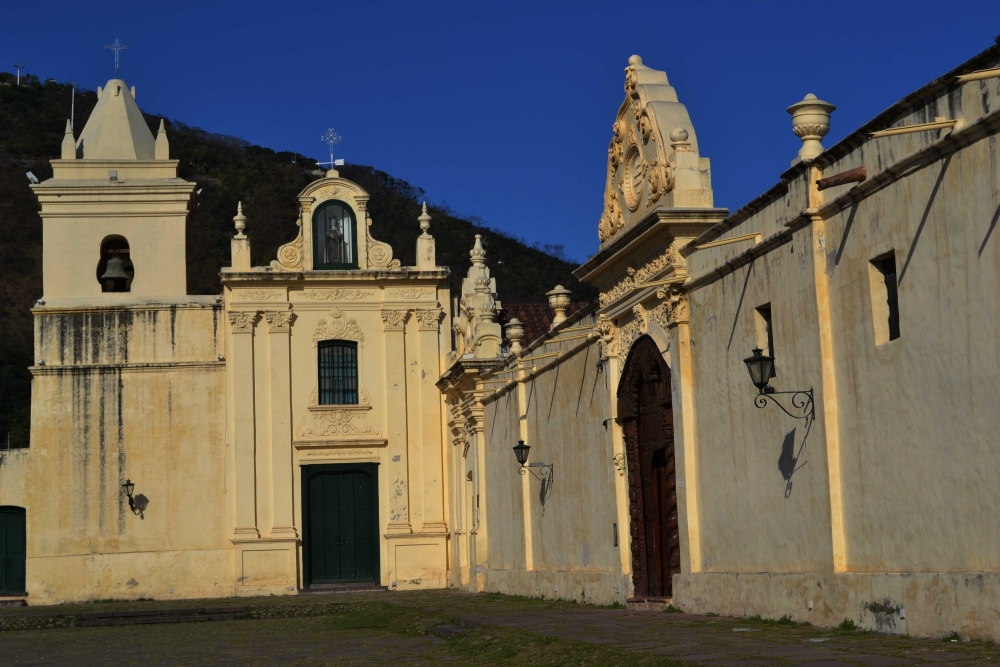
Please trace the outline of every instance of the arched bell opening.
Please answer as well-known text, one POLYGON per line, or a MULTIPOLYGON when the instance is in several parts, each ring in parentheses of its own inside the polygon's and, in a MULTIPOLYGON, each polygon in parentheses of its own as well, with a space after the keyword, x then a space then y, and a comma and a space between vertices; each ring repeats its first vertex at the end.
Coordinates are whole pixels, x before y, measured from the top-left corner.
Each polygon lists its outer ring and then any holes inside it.
POLYGON ((116 235, 110 235, 102 241, 100 249, 100 257, 96 272, 97 281, 101 284, 102 292, 129 292, 134 276, 134 267, 130 257, 129 243, 124 237, 116 235))
POLYGON ((653 339, 642 335, 632 346, 624 366, 618 393, 618 413, 623 432, 628 473, 630 529, 634 594, 640 597, 672 597, 672 576, 680 572, 680 556, 670 371, 653 339))

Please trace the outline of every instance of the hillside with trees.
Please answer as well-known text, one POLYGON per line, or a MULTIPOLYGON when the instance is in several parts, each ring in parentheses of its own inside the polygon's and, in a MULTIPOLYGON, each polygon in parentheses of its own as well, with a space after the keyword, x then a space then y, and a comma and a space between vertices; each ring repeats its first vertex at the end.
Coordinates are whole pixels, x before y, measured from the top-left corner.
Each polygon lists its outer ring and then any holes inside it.
MULTIPOLYGON (((27 367, 33 363, 32 303, 42 296, 42 229, 37 200, 29 187, 28 170, 41 181, 53 176, 48 160, 58 157, 72 94, 70 85, 23 76, 18 87, 12 74, 0 72, 0 264, 3 268, 0 298, 0 446, 20 447, 28 446, 31 377, 27 367)), ((166 120, 171 157, 180 160, 179 176, 199 184, 198 208, 186 231, 188 294, 221 294, 219 269, 230 264, 230 241, 237 202, 242 200, 255 265, 267 265, 281 244, 291 241, 297 233, 298 193, 310 182, 319 178, 316 160, 296 153, 276 151, 230 136, 215 134, 176 121, 166 120)), ((490 268, 497 281, 502 302, 543 302, 545 292, 560 283, 572 290, 575 298, 592 298, 593 288, 579 283, 570 275, 575 263, 566 259, 560 246, 539 246, 493 228, 476 218, 458 215, 446 206, 428 203, 439 264, 451 267, 451 287, 456 293, 468 265, 475 234, 484 235, 490 268)), ((370 166, 344 165, 339 173, 368 191, 373 236, 391 245, 404 266, 413 264, 423 190, 370 166)), ((97 101, 95 92, 77 90, 74 125, 78 136, 97 101)), ((144 114, 152 132, 156 132, 161 116, 144 114)))

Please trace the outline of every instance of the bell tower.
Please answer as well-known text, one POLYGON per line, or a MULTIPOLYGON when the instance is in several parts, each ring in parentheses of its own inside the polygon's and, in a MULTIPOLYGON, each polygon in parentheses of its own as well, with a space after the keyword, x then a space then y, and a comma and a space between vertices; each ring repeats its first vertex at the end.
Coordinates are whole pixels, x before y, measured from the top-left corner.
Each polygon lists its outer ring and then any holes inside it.
POLYGON ((40 203, 43 228, 43 295, 49 305, 68 303, 112 303, 161 298, 175 298, 186 294, 185 231, 195 185, 177 177, 178 161, 169 159, 169 145, 162 119, 155 139, 135 101, 135 89, 116 77, 98 89, 98 102, 79 137, 74 137, 68 121, 60 159, 51 161, 54 177, 32 187, 40 203))

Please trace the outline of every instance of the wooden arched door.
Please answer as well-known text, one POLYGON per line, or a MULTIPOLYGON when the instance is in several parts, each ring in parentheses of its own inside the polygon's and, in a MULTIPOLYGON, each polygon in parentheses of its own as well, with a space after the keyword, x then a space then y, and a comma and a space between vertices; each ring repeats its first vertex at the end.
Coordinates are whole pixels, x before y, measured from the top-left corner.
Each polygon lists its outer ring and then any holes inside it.
POLYGON ((633 344, 624 367, 618 391, 618 417, 622 425, 628 470, 630 513, 630 530, 634 588, 636 596, 667 597, 672 596, 672 575, 680 572, 680 557, 670 372, 655 342, 647 336, 642 336, 633 344))

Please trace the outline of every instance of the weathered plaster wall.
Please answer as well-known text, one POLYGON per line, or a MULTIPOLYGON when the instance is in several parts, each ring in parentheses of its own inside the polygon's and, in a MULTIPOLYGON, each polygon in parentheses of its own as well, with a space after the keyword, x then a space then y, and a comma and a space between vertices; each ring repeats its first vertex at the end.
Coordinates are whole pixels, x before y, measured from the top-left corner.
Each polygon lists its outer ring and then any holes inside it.
MULTIPOLYGON (((614 541, 614 525, 619 519, 611 423, 606 428, 601 422, 613 415, 607 364, 598 369, 600 346, 591 341, 571 357, 558 360, 552 368, 486 404, 484 432, 488 494, 485 505, 489 530, 489 558, 485 563, 485 589, 509 594, 568 599, 603 604, 624 600, 631 588, 630 575, 623 572, 619 548, 614 541), (545 487, 532 474, 520 475, 512 448, 521 436, 518 391, 523 393, 526 442, 530 446, 529 461, 553 465, 553 482, 545 487)), ((566 352, 580 345, 590 332, 595 320, 591 314, 536 350, 537 355, 566 352)), ((628 539, 628 525, 618 527, 619 539, 628 539)), ((539 359, 536 369, 545 366, 547 360, 539 359)))
POLYGON ((231 596, 232 545, 228 541, 227 482, 225 477, 224 370, 220 309, 211 298, 190 297, 192 302, 71 312, 35 308, 37 354, 46 364, 33 367, 32 445, 26 479, 28 551, 27 584, 30 604, 105 598, 231 596), (129 477, 135 484, 135 497, 148 503, 141 516, 133 515, 120 485, 129 477))
POLYGON ((702 571, 778 572, 807 572, 830 564, 829 550, 830 530, 822 419, 821 415, 806 435, 804 422, 792 419, 773 406, 758 410, 753 401, 757 391, 750 381, 743 360, 757 344, 755 308, 771 303, 777 376, 771 384, 780 391, 821 387, 816 306, 811 279, 812 265, 807 229, 798 239, 729 274, 711 286, 691 293, 692 371, 697 408, 698 458, 697 471, 701 496, 702 562, 697 564, 702 571))
MULTIPOLYGON (((996 107, 1000 96, 1000 79, 956 85, 948 77, 817 158, 784 174, 785 182, 721 226, 723 239, 761 231, 763 245, 744 242, 694 252, 688 259, 695 283, 690 293, 693 378, 691 387, 697 406, 702 564, 675 578, 675 597, 689 611, 780 617, 832 626, 849 617, 865 629, 935 636, 957 631, 964 637, 1000 637, 996 613, 999 555, 996 479, 1000 471, 991 436, 999 426, 996 346, 1000 252, 993 234, 1000 210, 996 107), (741 360, 755 341, 754 307, 771 303, 777 376, 771 383, 779 390, 815 388, 816 418, 784 499, 783 435, 797 426, 792 453, 798 456, 801 425, 771 406, 759 411, 751 405, 754 392, 741 360), (872 262, 889 254, 895 258, 900 322, 899 339, 877 338, 886 310, 872 262), (957 128, 871 139, 866 130, 928 122, 941 117, 963 121, 957 128), (818 191, 815 180, 863 165, 869 180, 818 191), (795 192, 808 193, 798 205, 795 192)), ((991 59, 980 59, 976 68, 998 63, 995 47, 991 59)))
POLYGON ((29 456, 30 449, 14 449, 10 450, 0 450, 0 506, 13 506, 24 507, 26 502, 25 495, 25 477, 29 456))

